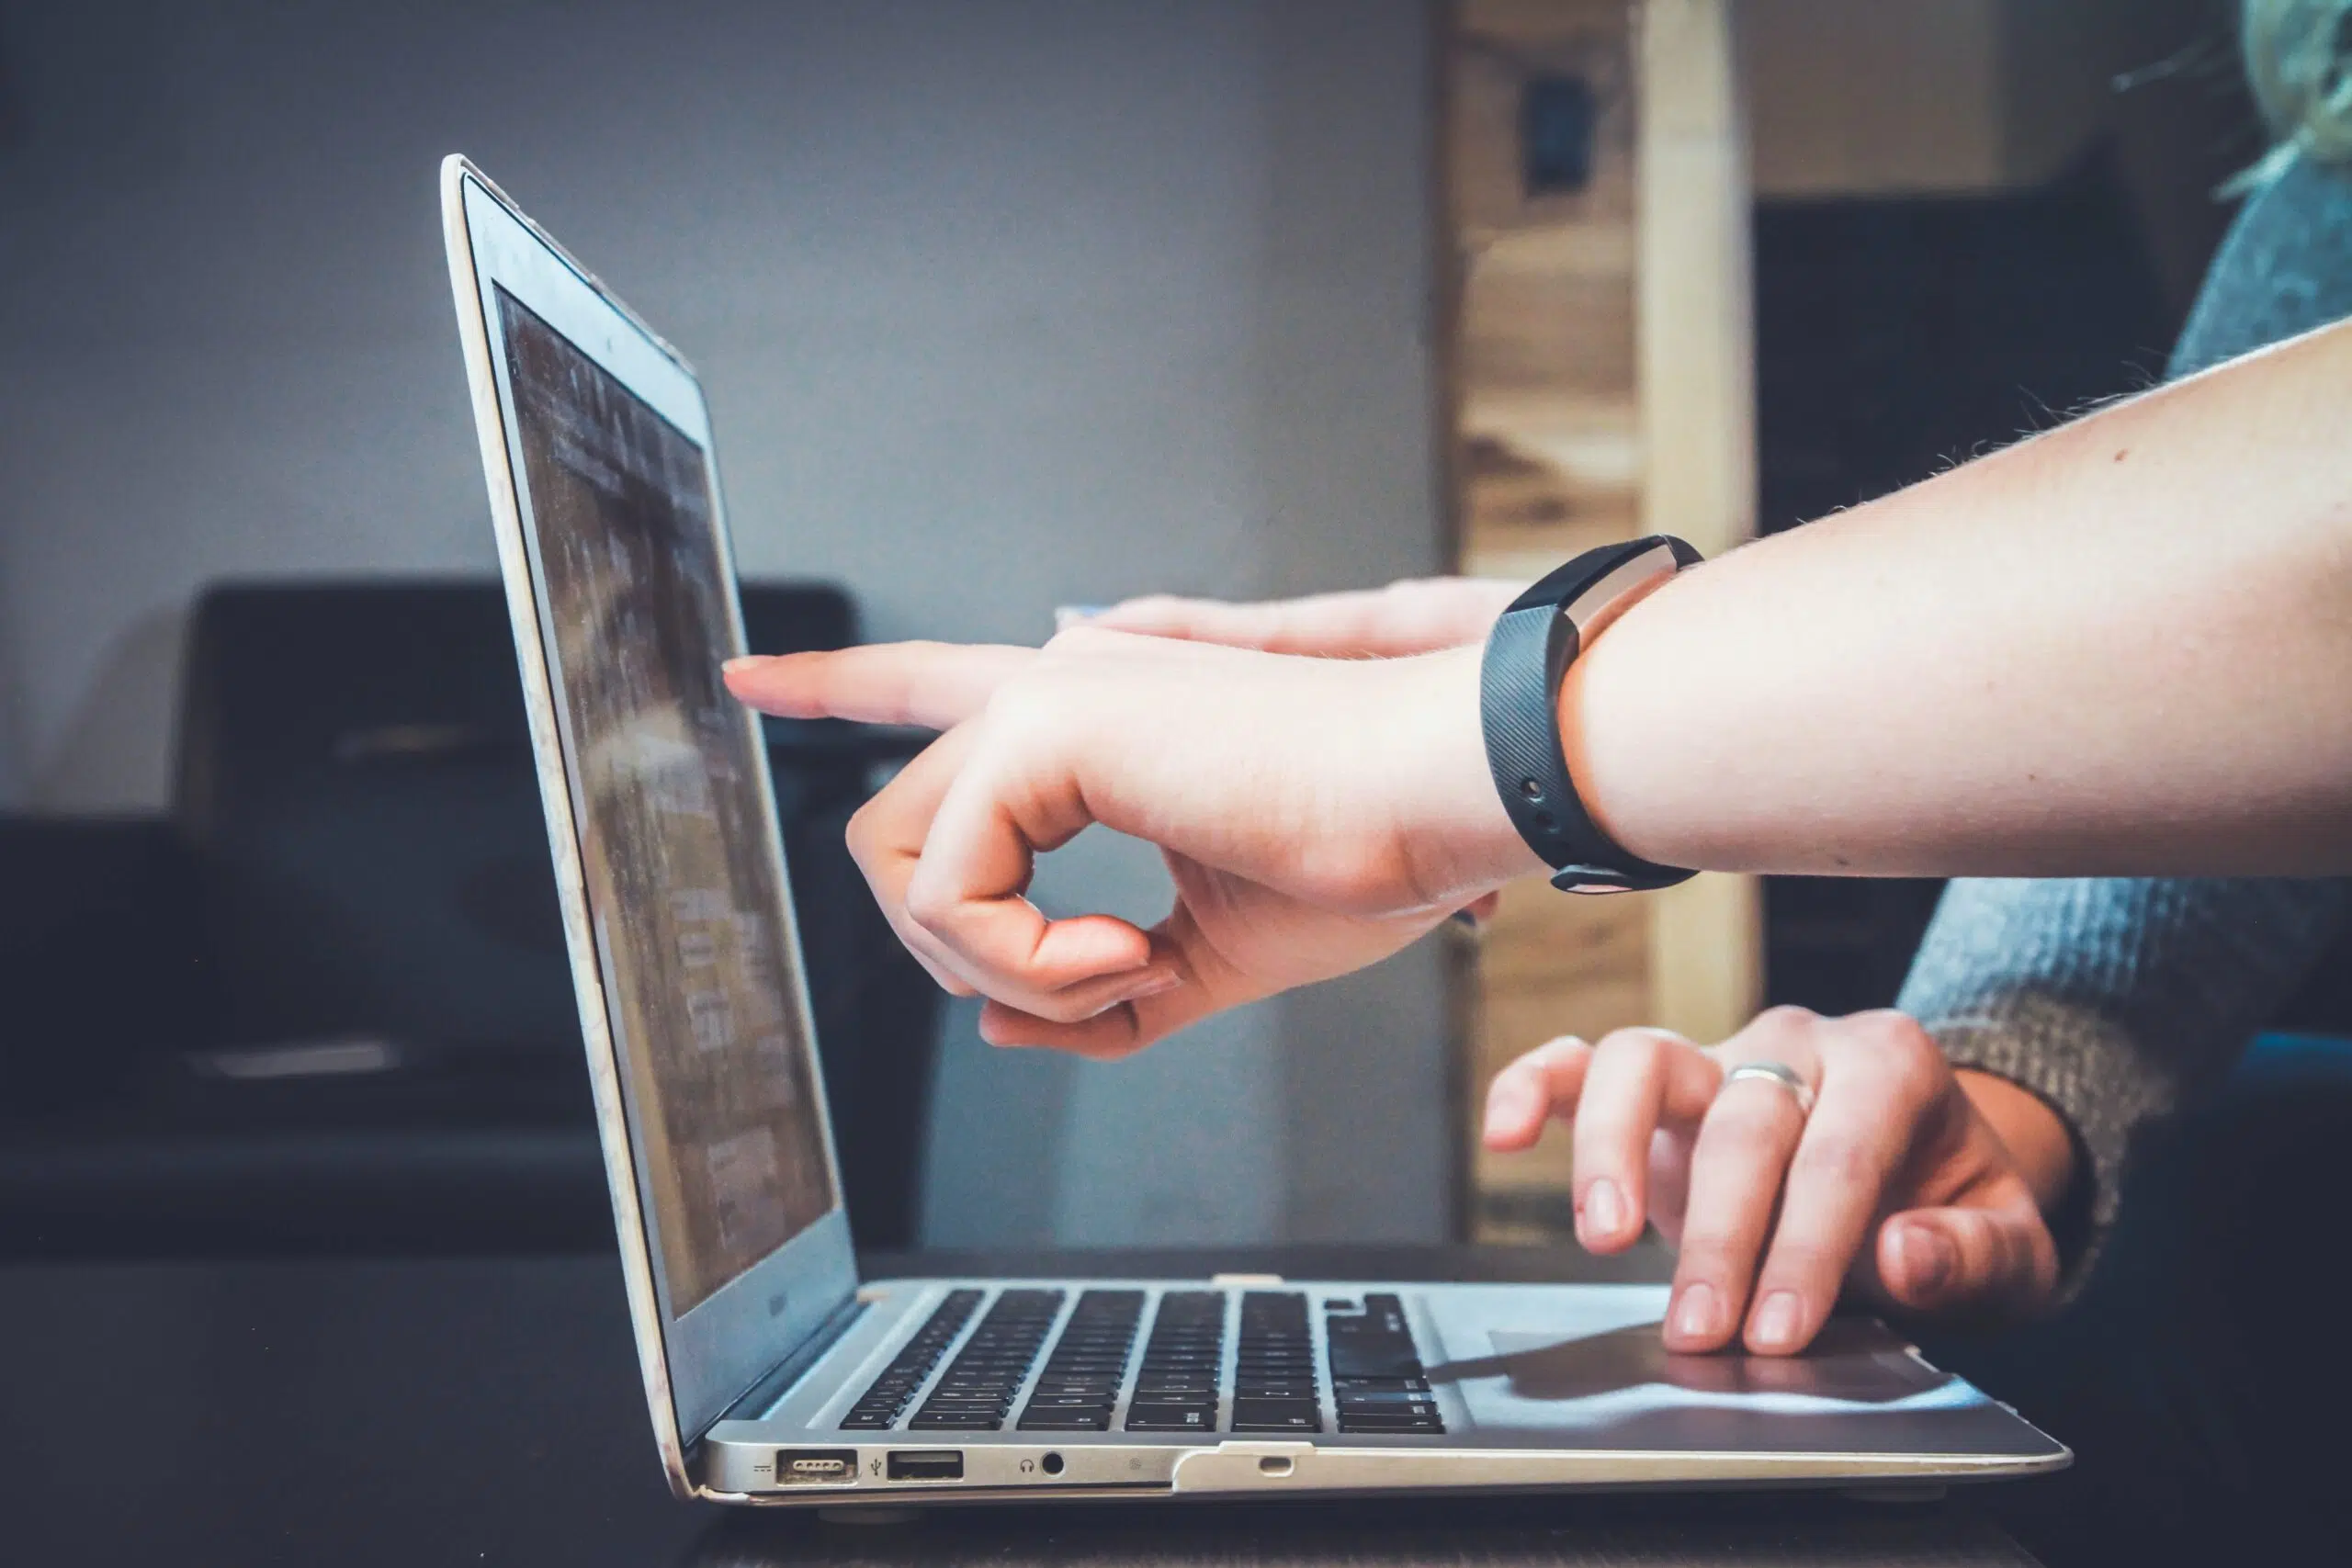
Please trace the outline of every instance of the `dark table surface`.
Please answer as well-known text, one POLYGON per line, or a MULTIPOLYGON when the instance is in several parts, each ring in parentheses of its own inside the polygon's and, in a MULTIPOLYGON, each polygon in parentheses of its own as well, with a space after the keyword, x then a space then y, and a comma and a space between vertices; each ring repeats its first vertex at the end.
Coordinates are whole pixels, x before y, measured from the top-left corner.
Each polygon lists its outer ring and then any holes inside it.
MULTIPOLYGON (((770 1563, 1414 1563, 2007 1564, 2030 1562, 1955 1494, 1946 1503, 1894 1505, 1826 1496, 1460 1498, 1410 1503, 1126 1506, 937 1510, 903 1525, 832 1523, 809 1515, 682 1505, 668 1496, 654 1459, 614 1258, 581 1257, 46 1263, 0 1268, 0 1337, 9 1361, 0 1404, 0 1561, 93 1564, 565 1564, 569 1568, 770 1563)), ((1331 1278, 1580 1279, 1658 1277, 1655 1256, 1609 1261, 1531 1249, 1292 1248, 1211 1252, 872 1258, 867 1275, 976 1272, 1198 1276, 1219 1269, 1331 1278)))

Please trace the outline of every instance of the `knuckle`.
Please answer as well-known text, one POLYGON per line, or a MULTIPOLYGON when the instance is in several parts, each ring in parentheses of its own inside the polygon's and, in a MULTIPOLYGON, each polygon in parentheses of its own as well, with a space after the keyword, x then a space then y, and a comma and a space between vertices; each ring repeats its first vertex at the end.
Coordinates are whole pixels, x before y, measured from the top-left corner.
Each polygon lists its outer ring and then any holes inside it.
POLYGON ((1860 1029, 1862 1040, 1875 1055, 1908 1077, 1933 1077, 1941 1073, 1944 1064, 1941 1051, 1921 1025, 1909 1016, 1888 1009, 1859 1016, 1851 1021, 1860 1029))
POLYGON ((1773 1006, 1758 1015, 1753 1024, 1778 1032, 1792 1032, 1808 1029, 1820 1021, 1820 1015, 1802 1006, 1783 1003, 1773 1006))
POLYGON ((1052 721, 1057 706, 1048 677, 1035 673, 1029 673, 1005 682, 989 694, 985 709, 991 730, 1008 731, 1016 736, 1033 734, 1052 721))
MULTIPOLYGON (((1044 645, 1044 651, 1050 656, 1083 659, 1098 655, 1131 635, 1086 623, 1080 623, 1058 631, 1044 645)), ((1177 602, 1170 599, 1159 602, 1155 608, 1171 608, 1177 602)))
POLYGON ((1526 1066, 1527 1070, 1545 1077, 1548 1081, 1552 1074, 1581 1067, 1584 1074, 1573 1076, 1589 1076, 1592 1058, 1592 1047, 1575 1036, 1564 1036, 1546 1043, 1521 1059, 1526 1066))
POLYGON ((907 886, 904 907, 907 919, 919 929, 936 936, 953 922, 956 901, 951 893, 919 873, 907 886))
POLYGON ((1657 1031, 1644 1028, 1622 1028, 1606 1034, 1594 1048, 1596 1056, 1606 1056, 1628 1066, 1646 1065, 1662 1057, 1668 1048, 1667 1039, 1657 1031))
POLYGON ((878 842, 878 822, 875 803, 870 800, 855 810, 848 819, 844 830, 844 842, 854 860, 863 868, 866 866, 878 842))

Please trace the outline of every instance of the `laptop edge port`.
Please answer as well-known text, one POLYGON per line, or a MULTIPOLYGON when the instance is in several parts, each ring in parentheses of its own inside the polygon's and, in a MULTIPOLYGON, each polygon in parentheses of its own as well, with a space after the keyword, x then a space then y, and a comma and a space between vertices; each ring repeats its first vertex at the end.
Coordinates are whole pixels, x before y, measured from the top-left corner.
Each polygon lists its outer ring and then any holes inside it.
POLYGON ((857 1456, 854 1450, 778 1450, 774 1458, 774 1480, 778 1485, 849 1484, 855 1483, 858 1470, 857 1456))
POLYGON ((960 1481, 964 1475, 964 1455, 961 1450, 890 1450, 887 1457, 887 1476, 890 1481, 960 1481))

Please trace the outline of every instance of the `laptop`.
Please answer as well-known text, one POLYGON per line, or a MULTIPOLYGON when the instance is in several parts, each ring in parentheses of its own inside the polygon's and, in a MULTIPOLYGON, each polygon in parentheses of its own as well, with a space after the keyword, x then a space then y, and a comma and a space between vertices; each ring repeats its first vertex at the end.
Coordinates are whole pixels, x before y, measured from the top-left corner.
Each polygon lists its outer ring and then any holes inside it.
POLYGON ((1916 1488, 2063 1468, 2067 1450, 1872 1322, 1840 1319, 1800 1359, 1668 1355, 1659 1339, 1666 1286, 1466 1284, 1420 1280, 920 1279, 860 1281, 846 1221, 758 720, 726 694, 718 669, 745 647, 708 412, 689 364, 461 157, 443 168, 443 212, 451 278, 537 761, 648 1409, 667 1479, 679 1495, 733 1503, 903 1506, 911 1501, 1149 1498, 1497 1489, 1780 1484, 1916 1488))

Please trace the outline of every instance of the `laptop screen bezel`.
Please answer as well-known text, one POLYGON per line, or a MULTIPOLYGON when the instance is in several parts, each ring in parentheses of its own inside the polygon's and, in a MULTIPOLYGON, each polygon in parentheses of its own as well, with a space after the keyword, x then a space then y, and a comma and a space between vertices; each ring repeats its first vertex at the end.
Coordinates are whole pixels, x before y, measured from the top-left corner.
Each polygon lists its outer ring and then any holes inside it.
MULTIPOLYGON (((524 521, 530 506, 497 295, 503 289, 696 444, 705 457, 717 557, 727 578, 729 622, 714 660, 744 651, 741 610, 707 410, 699 383, 685 361, 471 167, 454 158, 445 168, 445 214, 492 502, 564 921, 639 1348, 651 1412, 676 1483, 686 1448, 752 1385, 817 1330, 855 1292, 857 1279, 806 987, 797 962, 787 1002, 808 1053, 833 1205, 822 1217, 683 1314, 673 1313, 659 1223, 633 1123, 648 1109, 636 1106, 600 962, 578 832, 582 813, 537 541, 524 521)), ((772 810, 763 817, 775 886, 784 891, 778 928, 797 959, 800 950, 779 830, 772 810)), ((756 787, 773 800, 765 750, 748 711, 756 787)))

